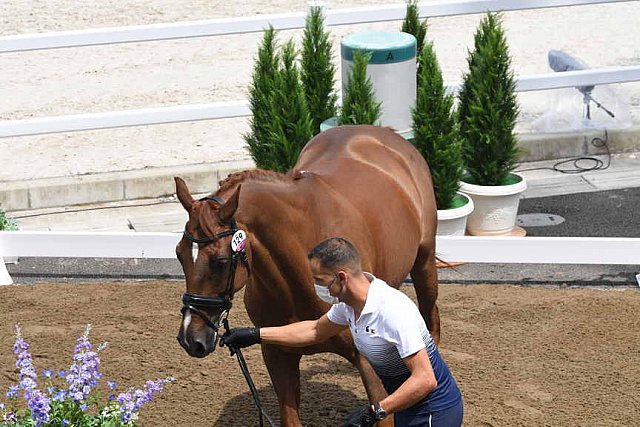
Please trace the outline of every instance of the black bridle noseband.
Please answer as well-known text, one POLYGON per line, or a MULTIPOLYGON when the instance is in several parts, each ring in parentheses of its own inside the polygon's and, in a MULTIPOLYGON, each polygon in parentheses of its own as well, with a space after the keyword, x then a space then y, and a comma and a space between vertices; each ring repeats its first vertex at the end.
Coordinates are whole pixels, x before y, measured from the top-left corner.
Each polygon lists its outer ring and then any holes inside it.
MULTIPOLYGON (((227 315, 232 306, 232 301, 234 294, 235 273, 237 268, 238 260, 241 260, 250 274, 249 264, 243 241, 241 249, 237 247, 238 242, 234 242, 234 238, 241 238, 246 239, 246 235, 243 231, 238 229, 235 219, 231 218, 230 223, 230 229, 221 232, 211 237, 198 238, 191 235, 187 230, 186 225, 183 233, 184 237, 193 244, 205 246, 217 241, 223 237, 234 236, 231 243, 232 252, 230 264, 230 269, 225 290, 220 296, 210 296, 185 293, 182 296, 183 307, 180 312, 184 315, 186 311, 190 311, 201 317, 205 324, 211 328, 217 333, 220 328, 221 323, 226 322, 227 315), (220 314, 214 322, 202 309, 208 309, 221 310, 220 314)), ((209 200, 224 204, 224 200, 218 196, 215 195, 210 197, 205 197, 199 200, 204 201, 209 200)))

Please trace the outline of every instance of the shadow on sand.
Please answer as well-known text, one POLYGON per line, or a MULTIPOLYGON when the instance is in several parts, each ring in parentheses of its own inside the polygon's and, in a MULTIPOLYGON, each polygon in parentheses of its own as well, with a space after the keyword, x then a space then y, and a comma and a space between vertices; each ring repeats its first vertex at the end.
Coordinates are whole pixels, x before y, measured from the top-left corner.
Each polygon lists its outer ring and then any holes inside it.
MULTIPOLYGON (((358 382, 359 376, 357 370, 347 362, 341 363, 324 362, 301 369, 301 404, 300 417, 304 427, 326 427, 340 425, 351 411, 358 406, 365 404, 366 400, 358 396, 351 390, 342 386, 331 378, 332 374, 350 377, 349 383, 359 385, 361 390, 361 396, 365 396, 363 386, 358 382), (323 378, 313 378, 318 376, 323 378)), ((226 403, 218 420, 214 423, 212 427, 246 427, 259 425, 258 411, 247 385, 247 392, 231 397, 226 403)), ((264 409, 276 426, 279 426, 279 412, 276 394, 273 385, 257 389, 264 409)), ((264 425, 269 427, 269 422, 264 418, 264 425)))

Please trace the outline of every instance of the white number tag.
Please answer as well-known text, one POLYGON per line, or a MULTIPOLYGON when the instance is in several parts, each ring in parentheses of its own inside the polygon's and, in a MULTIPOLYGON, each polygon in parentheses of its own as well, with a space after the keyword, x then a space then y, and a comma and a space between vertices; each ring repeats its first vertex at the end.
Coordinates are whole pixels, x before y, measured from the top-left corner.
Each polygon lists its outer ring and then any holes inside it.
POLYGON ((244 250, 245 248, 247 238, 246 234, 243 230, 239 230, 234 233, 234 234, 231 240, 231 248, 235 253, 240 252, 244 250))

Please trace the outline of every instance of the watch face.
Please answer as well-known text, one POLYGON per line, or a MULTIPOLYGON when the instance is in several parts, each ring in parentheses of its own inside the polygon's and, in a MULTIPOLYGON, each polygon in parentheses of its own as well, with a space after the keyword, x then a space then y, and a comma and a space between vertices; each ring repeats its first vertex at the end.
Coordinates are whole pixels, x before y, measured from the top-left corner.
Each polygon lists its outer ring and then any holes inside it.
POLYGON ((383 420, 387 415, 386 411, 378 404, 374 404, 374 410, 376 418, 376 420, 383 420))

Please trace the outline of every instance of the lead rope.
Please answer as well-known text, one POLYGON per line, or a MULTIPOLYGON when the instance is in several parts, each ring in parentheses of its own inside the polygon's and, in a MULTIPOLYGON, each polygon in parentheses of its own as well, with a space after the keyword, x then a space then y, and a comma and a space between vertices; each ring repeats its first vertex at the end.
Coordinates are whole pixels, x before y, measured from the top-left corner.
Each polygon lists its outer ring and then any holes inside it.
MULTIPOLYGON (((250 374, 244 358, 240 349, 235 346, 230 346, 226 344, 237 357, 238 363, 248 385, 256 406, 258 408, 259 422, 259 426, 262 427, 264 426, 263 416, 267 420, 272 427, 276 427, 274 423, 263 408, 256 388, 250 374)), ((230 330, 228 322, 228 319, 224 319, 223 324, 227 332, 230 330)))

